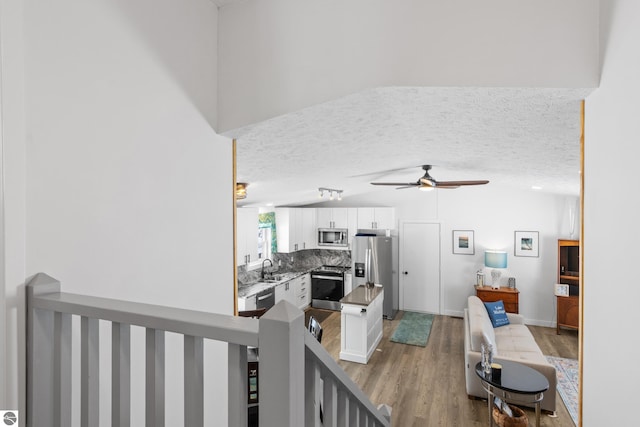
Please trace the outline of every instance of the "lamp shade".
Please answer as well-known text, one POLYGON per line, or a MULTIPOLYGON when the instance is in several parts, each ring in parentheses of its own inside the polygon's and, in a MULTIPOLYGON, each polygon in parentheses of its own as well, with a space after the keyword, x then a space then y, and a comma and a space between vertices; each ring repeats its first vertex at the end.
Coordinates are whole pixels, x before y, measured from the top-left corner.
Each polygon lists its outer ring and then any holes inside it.
POLYGON ((507 268, 507 252, 503 251, 488 250, 490 251, 485 251, 485 259, 484 263, 486 267, 493 268, 507 268))

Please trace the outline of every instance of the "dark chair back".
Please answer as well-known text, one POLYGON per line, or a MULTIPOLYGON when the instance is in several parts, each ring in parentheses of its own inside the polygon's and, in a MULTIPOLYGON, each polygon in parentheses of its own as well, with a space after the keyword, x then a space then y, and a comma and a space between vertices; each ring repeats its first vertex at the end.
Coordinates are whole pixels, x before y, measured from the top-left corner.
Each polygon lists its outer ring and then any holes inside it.
POLYGON ((319 322, 312 316, 310 316, 309 320, 308 329, 311 334, 316 338, 318 342, 321 342, 323 330, 319 322))
POLYGON ((238 316, 242 317, 246 317, 259 318, 265 313, 266 313, 267 309, 263 308, 260 309, 243 311, 238 311, 238 316))

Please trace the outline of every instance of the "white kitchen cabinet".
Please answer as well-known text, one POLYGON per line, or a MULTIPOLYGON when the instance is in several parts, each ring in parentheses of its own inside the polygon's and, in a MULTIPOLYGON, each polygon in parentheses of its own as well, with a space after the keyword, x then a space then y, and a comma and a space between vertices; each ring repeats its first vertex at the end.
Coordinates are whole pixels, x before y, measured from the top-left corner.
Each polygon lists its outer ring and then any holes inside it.
POLYGON ((310 303, 311 283, 310 274, 306 274, 291 280, 290 283, 291 298, 290 302, 295 305, 302 310, 308 307, 310 303))
POLYGON ((333 209, 331 208, 316 208, 316 220, 317 228, 333 228, 331 227, 333 220, 332 213, 333 209))
POLYGON ((294 283, 297 279, 293 279, 279 284, 275 287, 275 301, 276 305, 279 301, 285 300, 297 306, 298 305, 298 301, 293 288, 294 283))
POLYGON ((257 305, 256 304, 256 297, 254 294, 253 296, 244 298, 238 298, 238 311, 249 311, 256 310, 257 305))
POLYGON ((258 261, 258 208, 237 208, 236 240, 237 265, 246 265, 258 261))
POLYGON ((278 252, 291 253, 299 250, 315 248, 316 246, 315 242, 317 238, 315 235, 315 209, 295 208, 279 208, 275 210, 276 218, 276 232, 277 236, 278 252))
POLYGON ((316 208, 317 224, 317 228, 348 228, 349 212, 349 208, 316 208))
POLYGON ((383 332, 383 307, 384 293, 382 287, 366 288, 362 284, 341 300, 341 350, 339 355, 340 359, 359 363, 366 364, 381 340, 383 332))
POLYGON ((316 209, 310 208, 300 208, 300 226, 299 231, 302 249, 312 249, 317 248, 317 239, 318 241, 316 222, 316 209))
POLYGON ((284 282, 286 283, 281 283, 275 286, 274 293, 275 291, 275 304, 276 304, 283 300, 287 299, 287 292, 288 286, 286 286, 288 282, 284 282))
POLYGON ((359 229, 395 229, 395 209, 386 207, 380 208, 367 207, 363 208, 358 208, 357 213, 358 217, 357 221, 359 229))

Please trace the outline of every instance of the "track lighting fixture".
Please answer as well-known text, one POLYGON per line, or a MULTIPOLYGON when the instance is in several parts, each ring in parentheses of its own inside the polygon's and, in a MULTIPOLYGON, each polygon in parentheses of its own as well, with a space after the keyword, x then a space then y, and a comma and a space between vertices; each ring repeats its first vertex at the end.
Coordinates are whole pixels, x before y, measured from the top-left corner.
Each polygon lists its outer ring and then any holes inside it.
POLYGON ((319 194, 319 198, 323 198, 325 192, 329 193, 329 200, 334 200, 334 192, 337 199, 338 200, 342 200, 342 196, 343 190, 327 188, 325 187, 320 187, 319 189, 318 187, 319 194))

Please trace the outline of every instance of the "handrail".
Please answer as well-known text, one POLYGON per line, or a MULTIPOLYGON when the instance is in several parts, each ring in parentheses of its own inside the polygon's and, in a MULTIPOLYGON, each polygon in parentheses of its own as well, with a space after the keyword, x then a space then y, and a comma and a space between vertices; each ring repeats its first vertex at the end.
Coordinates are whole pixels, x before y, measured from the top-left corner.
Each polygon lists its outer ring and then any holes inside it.
POLYGON ((32 307, 75 315, 90 317, 115 322, 162 330, 187 335, 198 336, 209 339, 247 346, 258 347, 258 332, 259 324, 257 319, 182 309, 171 307, 75 294, 71 293, 60 292, 53 294, 35 295, 32 301, 32 307))
POLYGON ((386 418, 386 415, 391 415, 383 412, 372 403, 369 398, 353 381, 316 339, 310 334, 306 334, 305 338, 306 358, 314 358, 323 368, 321 374, 325 379, 330 376, 334 385, 342 392, 351 395, 355 400, 359 402, 360 407, 366 411, 368 415, 372 416, 375 420, 376 425, 387 427, 391 426, 390 420, 386 418))

